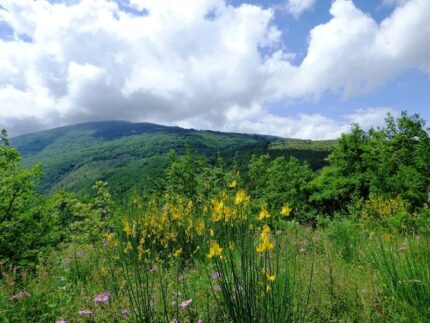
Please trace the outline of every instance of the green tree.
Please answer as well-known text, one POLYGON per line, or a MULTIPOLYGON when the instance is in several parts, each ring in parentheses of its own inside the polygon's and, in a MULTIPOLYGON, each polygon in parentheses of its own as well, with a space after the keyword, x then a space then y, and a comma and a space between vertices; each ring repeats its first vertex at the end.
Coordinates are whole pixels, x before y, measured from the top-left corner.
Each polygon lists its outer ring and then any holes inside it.
POLYGON ((21 163, 21 158, 19 152, 11 146, 7 136, 6 130, 1 130, 0 161, 0 258, 10 264, 25 267, 32 266, 36 262, 38 255, 55 240, 55 236, 52 231, 53 225, 52 219, 47 209, 45 201, 42 197, 35 193, 35 188, 41 175, 40 166, 37 165, 31 168, 24 168, 21 163))
POLYGON ((302 220, 306 219, 310 210, 308 200, 310 195, 309 184, 315 175, 308 164, 299 162, 295 157, 291 157, 288 161, 283 157, 279 157, 271 161, 269 155, 264 155, 259 157, 253 157, 249 164, 249 173, 253 195, 269 208, 273 214, 279 214, 282 207, 286 202, 293 210, 293 215, 302 220))

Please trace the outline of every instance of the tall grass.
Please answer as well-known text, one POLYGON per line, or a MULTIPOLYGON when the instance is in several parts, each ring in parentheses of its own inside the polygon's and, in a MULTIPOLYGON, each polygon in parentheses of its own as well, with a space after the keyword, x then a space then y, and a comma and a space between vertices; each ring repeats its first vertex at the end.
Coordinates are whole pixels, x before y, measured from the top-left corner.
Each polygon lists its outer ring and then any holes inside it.
POLYGON ((386 237, 387 242, 380 238, 376 243, 377 245, 370 248, 371 256, 379 277, 384 287, 384 290, 388 298, 394 300, 401 309, 399 312, 405 312, 409 318, 415 317, 424 322, 430 321, 430 248, 428 238, 422 238, 418 237, 412 238, 407 238, 402 242, 392 241, 386 237))

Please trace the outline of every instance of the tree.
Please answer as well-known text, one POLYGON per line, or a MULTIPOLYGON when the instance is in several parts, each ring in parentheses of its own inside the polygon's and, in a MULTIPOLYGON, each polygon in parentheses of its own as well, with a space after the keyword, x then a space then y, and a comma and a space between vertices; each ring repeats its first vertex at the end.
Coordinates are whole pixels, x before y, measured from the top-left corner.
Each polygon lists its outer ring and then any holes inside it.
POLYGON ((35 188, 41 175, 40 166, 37 165, 31 168, 24 168, 21 163, 21 158, 19 152, 10 146, 6 130, 2 130, 0 139, 1 143, 0 148, 0 258, 10 264, 21 266, 30 266, 34 264, 40 252, 51 243, 54 238, 52 234, 52 227, 53 223, 47 210, 45 200, 35 192, 35 188))

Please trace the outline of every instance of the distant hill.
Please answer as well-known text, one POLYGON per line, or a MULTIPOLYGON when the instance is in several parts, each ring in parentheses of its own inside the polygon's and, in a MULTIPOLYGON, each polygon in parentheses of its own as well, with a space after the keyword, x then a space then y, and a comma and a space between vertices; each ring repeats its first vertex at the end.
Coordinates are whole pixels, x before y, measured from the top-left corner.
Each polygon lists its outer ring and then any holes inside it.
POLYGON ((51 193, 62 188, 74 191, 87 191, 96 180, 107 180, 114 194, 120 196, 135 188, 139 190, 149 189, 163 172, 168 163, 168 155, 171 149, 182 155, 185 150, 185 142, 188 142, 192 150, 206 156, 211 163, 219 152, 229 164, 235 159, 243 168, 252 155, 269 154, 274 157, 279 156, 295 156, 301 160, 306 160, 315 169, 322 167, 334 141, 316 141, 287 139, 271 136, 205 131, 164 126, 148 123, 133 123, 118 121, 105 121, 72 125, 20 136, 11 139, 13 145, 20 151, 27 166, 41 162, 44 175, 38 189, 44 193, 51 193))

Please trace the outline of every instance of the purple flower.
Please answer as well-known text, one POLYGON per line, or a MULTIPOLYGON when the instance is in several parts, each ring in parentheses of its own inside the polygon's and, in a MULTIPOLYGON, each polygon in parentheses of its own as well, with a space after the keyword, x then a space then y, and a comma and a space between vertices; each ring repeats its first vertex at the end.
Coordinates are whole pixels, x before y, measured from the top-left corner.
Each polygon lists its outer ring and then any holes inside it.
POLYGON ((199 319, 198 322, 199 323, 203 323, 203 319, 199 319))
POLYGON ((77 252, 77 256, 79 257, 83 257, 85 254, 83 250, 81 250, 77 252))
POLYGON ((180 303, 180 305, 182 308, 186 308, 187 307, 192 303, 192 299, 188 299, 190 300, 185 300, 180 303))
POLYGON ((77 313, 82 316, 87 315, 91 315, 94 313, 90 310, 82 310, 77 313))
POLYGON ((128 317, 129 315, 129 313, 127 309, 123 309, 121 312, 122 317, 128 317))
POLYGON ((56 320, 55 323, 67 323, 67 320, 56 320))
POLYGON ((221 278, 221 273, 217 272, 213 273, 211 277, 212 277, 212 279, 216 280, 220 278, 221 278))
POLYGON ((14 301, 22 299, 27 297, 31 295, 26 291, 25 290, 20 292, 19 293, 14 295, 9 298, 9 300, 14 301))
POLYGON ((99 303, 106 303, 109 299, 111 293, 110 292, 106 292, 98 295, 94 298, 94 302, 99 303))

